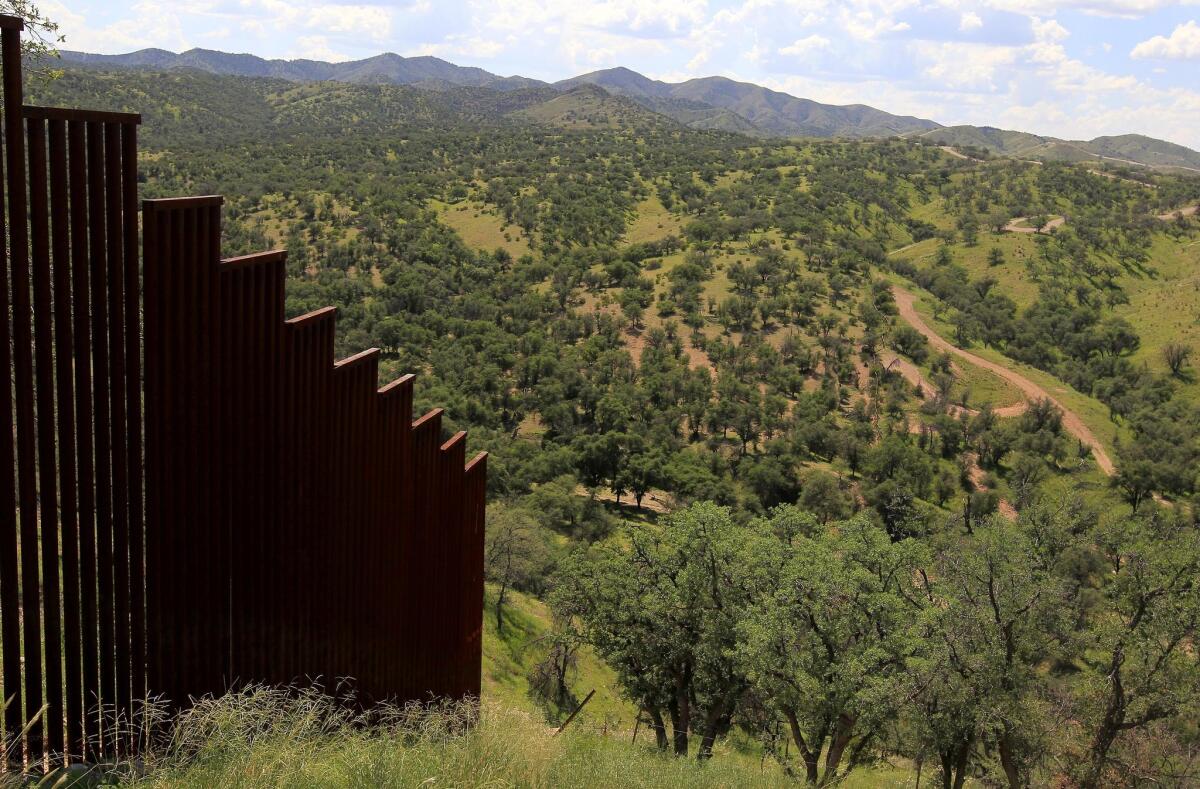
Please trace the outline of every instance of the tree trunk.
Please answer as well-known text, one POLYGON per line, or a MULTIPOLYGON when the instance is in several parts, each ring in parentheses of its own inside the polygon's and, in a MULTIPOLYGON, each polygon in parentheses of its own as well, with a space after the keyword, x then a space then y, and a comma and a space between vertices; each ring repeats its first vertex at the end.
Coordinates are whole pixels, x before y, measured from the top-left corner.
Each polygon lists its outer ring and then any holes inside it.
POLYGON ((697 756, 698 761, 703 761, 711 758, 713 746, 717 735, 717 722, 706 722, 697 756))
POLYGON ((999 747, 1001 764, 1010 789, 1019 789, 1023 784, 1015 757, 1013 740, 1010 728, 1006 725, 1005 730, 1000 739, 999 747))
POLYGON ((674 702, 671 706, 673 749, 676 756, 686 757, 689 748, 688 735, 690 723, 690 707, 688 675, 690 671, 686 669, 677 675, 674 702))
POLYGON ((793 710, 785 710, 793 740, 795 742, 805 764, 807 783, 814 786, 819 782, 819 744, 816 750, 810 750, 800 728, 799 723, 793 710))
POLYGON ((846 714, 841 714, 838 719, 826 757, 823 784, 829 782, 836 776, 839 765, 846 748, 852 739, 855 720, 846 714))
POLYGON ((672 735, 673 751, 676 756, 686 757, 689 748, 688 735, 687 712, 686 701, 682 710, 672 710, 671 714, 672 726, 672 735))
POLYGON ((962 742, 958 749, 955 762, 955 773, 953 789, 962 789, 965 783, 967 770, 969 763, 970 752, 974 743, 974 733, 962 742))
POLYGON ((656 707, 648 707, 647 709, 652 721, 652 726, 655 734, 657 747, 664 752, 668 749, 668 739, 665 724, 660 710, 656 707))
POLYGON ((502 620, 503 607, 505 603, 507 590, 507 584, 502 582, 497 597, 495 607, 495 615, 497 634, 500 635, 503 633, 503 618, 502 620))
POLYGON ((731 700, 719 703, 706 716, 701 744, 697 756, 698 760, 705 760, 711 757, 716 737, 727 731, 730 723, 730 714, 726 711, 732 709, 733 703, 731 700))
POLYGON ((1091 745, 1088 769, 1080 785, 1082 789, 1095 789, 1099 787, 1107 759, 1107 755, 1121 728, 1125 718, 1125 698, 1121 676, 1120 665, 1123 661, 1123 650, 1119 648, 1115 651, 1112 663, 1115 667, 1110 674, 1112 685, 1104 715, 1091 745))

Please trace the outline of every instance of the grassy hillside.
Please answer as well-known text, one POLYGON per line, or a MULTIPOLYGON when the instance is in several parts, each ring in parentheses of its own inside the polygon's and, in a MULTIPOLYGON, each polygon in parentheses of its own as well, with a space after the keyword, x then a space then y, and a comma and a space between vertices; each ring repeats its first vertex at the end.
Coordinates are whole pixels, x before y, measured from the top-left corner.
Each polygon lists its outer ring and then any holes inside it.
MULTIPOLYGON (((298 697, 260 689, 203 703, 185 719, 172 744, 149 756, 137 777, 116 773, 122 784, 137 787, 406 787, 422 785, 469 787, 523 786, 534 787, 794 787, 777 763, 744 737, 723 746, 709 763, 673 758, 656 751, 653 734, 644 727, 633 741, 633 708, 618 695, 612 673, 585 650, 574 682, 580 697, 589 689, 598 691, 584 710, 559 737, 543 709, 530 700, 526 678, 536 660, 550 621, 544 605, 517 592, 505 614, 505 635, 498 635, 491 614, 485 618, 483 697, 477 720, 471 707, 449 707, 430 713, 392 711, 367 729, 320 697, 302 694, 298 697)), ((839 785, 852 789, 912 787, 916 776, 908 766, 862 768, 839 785)), ((484 601, 490 608, 496 591, 489 586, 484 601)))
MULTIPOLYGON (((546 720, 561 722, 573 708, 570 704, 567 709, 549 708, 531 691, 530 678, 539 662, 544 659, 549 647, 546 639, 552 628, 551 615, 546 605, 533 597, 516 592, 504 609, 504 632, 497 631, 494 610, 496 588, 489 584, 485 589, 483 681, 483 699, 503 707, 521 711, 546 720)), ((586 724, 623 730, 632 730, 638 711, 621 695, 615 675, 589 648, 583 647, 568 679, 575 702, 581 701, 593 689, 595 694, 576 720, 586 724)))
POLYGON ((630 99, 612 95, 601 89, 590 85, 583 85, 546 101, 514 112, 512 116, 520 120, 572 129, 577 128, 630 129, 648 125, 665 127, 675 125, 668 118, 646 109, 630 99))

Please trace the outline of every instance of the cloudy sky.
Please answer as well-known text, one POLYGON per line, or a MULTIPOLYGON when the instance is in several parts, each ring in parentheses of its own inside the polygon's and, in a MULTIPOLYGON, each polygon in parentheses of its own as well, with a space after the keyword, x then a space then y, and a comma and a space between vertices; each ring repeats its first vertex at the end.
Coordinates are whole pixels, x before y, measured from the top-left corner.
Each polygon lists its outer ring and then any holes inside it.
POLYGON ((554 80, 597 69, 622 65, 671 82, 697 76, 724 75, 829 103, 866 103, 894 113, 919 115, 944 123, 985 124, 1074 138, 1137 131, 1200 149, 1200 0, 983 0, 429 0, 42 0, 41 7, 62 24, 66 48, 111 54, 152 46, 178 51, 199 47, 285 58, 356 59, 390 50, 405 55, 429 54, 496 72, 554 80))

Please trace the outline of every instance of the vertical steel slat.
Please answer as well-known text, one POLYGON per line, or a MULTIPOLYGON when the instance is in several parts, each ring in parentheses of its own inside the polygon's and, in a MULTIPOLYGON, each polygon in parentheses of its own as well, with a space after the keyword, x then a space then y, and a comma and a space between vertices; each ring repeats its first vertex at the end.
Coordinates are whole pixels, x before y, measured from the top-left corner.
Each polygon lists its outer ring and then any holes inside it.
POLYGON ((72 266, 66 125, 65 121, 50 121, 49 126, 49 145, 54 287, 56 380, 58 409, 58 437, 61 520, 65 698, 66 736, 65 753, 69 759, 82 757, 82 724, 83 710, 81 690, 82 659, 80 639, 78 521, 78 478, 76 474, 76 453, 75 394, 72 364, 74 353, 71 282, 72 266))
POLYGON ((223 409, 240 409, 240 394, 234 389, 238 384, 221 364, 229 353, 230 336, 224 327, 237 308, 229 299, 219 268, 219 208, 210 206, 197 214, 198 253, 194 264, 200 281, 199 288, 207 292, 213 323, 206 326, 204 313, 197 313, 195 329, 196 376, 194 390, 197 453, 194 461, 197 473, 196 506, 216 528, 199 521, 195 524, 198 554, 206 558, 197 568, 203 582, 196 586, 207 614, 206 629, 199 633, 198 665, 203 665, 203 673, 195 681, 195 689, 207 693, 220 693, 238 679, 238 668, 230 663, 230 644, 236 637, 232 624, 237 612, 231 605, 232 593, 226 580, 237 532, 230 526, 236 522, 236 499, 229 514, 222 514, 215 508, 209 508, 208 491, 220 489, 223 499, 231 496, 235 469, 228 457, 223 458, 216 452, 227 443, 226 427, 216 421, 220 412, 211 407, 221 396, 223 409), (206 468, 209 458, 221 458, 212 469, 206 468), (220 396, 218 387, 226 387, 226 395, 220 396))
POLYGON ((47 144, 44 120, 30 118, 27 122, 28 142, 32 264, 34 305, 34 342, 37 421, 37 442, 41 532, 43 641, 45 697, 45 748, 50 753, 60 753, 64 750, 61 608, 59 578, 59 517, 58 512, 54 367, 52 285, 53 276, 50 259, 47 144))
POLYGON ((206 260, 201 256, 197 241, 200 236, 198 209, 180 210, 181 225, 173 241, 177 252, 178 285, 175 299, 179 323, 175 361, 179 384, 178 393, 183 409, 177 418, 183 421, 183 439, 173 447, 179 455, 179 475, 176 481, 179 489, 178 510, 179 538, 176 542, 176 560, 182 568, 186 584, 179 587, 178 607, 172 609, 172 615, 178 618, 183 611, 195 611, 195 616, 184 625, 186 635, 182 638, 183 664, 176 703, 183 705, 195 689, 200 696, 210 686, 214 666, 202 657, 210 647, 214 621, 212 596, 206 593, 204 569, 210 563, 211 541, 200 538, 205 529, 199 509, 204 506, 198 462, 199 447, 205 439, 202 418, 203 398, 200 390, 205 383, 204 371, 199 370, 200 349, 205 341, 205 328, 200 326, 195 311, 194 299, 206 260))
POLYGON ((405 647, 401 640, 403 600, 398 585, 403 566, 401 516, 404 501, 401 482, 401 471, 405 446, 404 434, 411 419, 411 390, 412 376, 402 376, 381 389, 378 397, 380 405, 379 457, 376 485, 379 504, 376 538, 379 544, 375 571, 378 590, 376 594, 378 617, 373 624, 376 634, 375 658, 378 662, 379 681, 385 692, 384 698, 394 701, 400 698, 400 673, 396 668, 405 647))
MULTIPOLYGON (((378 374, 379 352, 375 351, 361 371, 360 390, 360 457, 355 464, 357 483, 361 505, 360 552, 356 569, 365 576, 367 583, 363 585, 371 601, 378 601, 377 564, 381 547, 378 534, 378 493, 375 482, 379 469, 380 459, 378 449, 380 445, 378 374)), ((378 676, 378 649, 380 633, 375 621, 377 604, 360 604, 356 606, 358 614, 358 634, 355 661, 361 667, 358 671, 364 678, 364 704, 373 705, 381 698, 382 691, 378 676)))
MULTIPOLYGON (((379 499, 381 494, 378 484, 381 460, 380 399, 378 395, 378 372, 371 376, 367 376, 364 414, 366 451, 359 465, 359 472, 363 477, 364 497, 367 505, 364 521, 364 539, 366 550, 362 557, 367 581, 366 587, 371 601, 380 601, 379 556, 383 549, 379 526, 379 499)), ((384 691, 379 678, 379 648, 381 644, 378 618, 379 602, 373 605, 361 605, 361 619, 360 660, 365 665, 367 704, 374 704, 380 700, 384 691)))
POLYGON ((164 694, 172 709, 183 702, 178 690, 185 680, 183 662, 188 623, 174 616, 178 610, 179 582, 188 583, 190 578, 179 578, 184 568, 178 557, 184 523, 180 520, 181 472, 179 442, 184 440, 185 413, 179 400, 177 367, 181 313, 178 302, 180 274, 179 236, 182 227, 181 218, 175 211, 163 209, 156 251, 161 261, 157 269, 162 285, 158 296, 160 340, 156 360, 161 368, 157 375, 162 413, 158 460, 163 471, 159 492, 163 506, 153 527, 159 538, 157 597, 160 601, 160 615, 157 623, 159 638, 159 693, 164 694))
POLYGON ((152 203, 144 202, 142 208, 143 245, 142 288, 145 295, 143 310, 144 333, 144 391, 145 515, 144 539, 146 624, 145 631, 146 678, 146 697, 152 699, 160 689, 158 684, 160 673, 157 665, 159 605, 156 568, 160 566, 157 527, 159 513, 159 495, 162 462, 158 446, 160 432, 157 423, 161 397, 157 374, 161 367, 158 346, 160 334, 158 297, 161 292, 158 275, 159 255, 157 247, 159 216, 152 203))
POLYGON ((239 677, 244 668, 243 652, 245 645, 240 626, 244 614, 245 598, 243 587, 242 564, 246 549, 244 543, 247 536, 239 533, 239 504, 236 482, 241 476, 244 455, 241 450, 240 439, 244 437, 244 393, 238 390, 241 346, 234 338, 239 337, 238 322, 244 310, 236 291, 228 286, 227 278, 217 277, 220 309, 217 340, 219 350, 219 379, 222 389, 223 424, 221 428, 222 460, 219 473, 224 484, 222 494, 228 497, 224 519, 230 545, 239 544, 239 550, 230 552, 231 605, 230 616, 230 644, 229 671, 231 677, 239 677))
POLYGON ((414 496, 412 510, 413 548, 408 599, 414 601, 415 611, 413 619, 413 647, 410 651, 414 694, 423 702, 429 699, 427 691, 432 687, 432 669, 436 659, 430 650, 435 622, 432 611, 433 599, 431 587, 435 579, 432 563, 436 511, 434 507, 435 500, 442 411, 436 408, 413 423, 413 442, 414 496))
POLYGON ((263 429, 267 431, 267 459, 260 473, 261 489, 267 511, 270 556, 274 572, 271 614, 274 636, 272 640, 272 682, 285 685, 292 680, 290 657, 288 615, 294 602, 286 593, 288 568, 282 564, 285 554, 283 546, 287 537, 280 492, 276 481, 282 469, 283 437, 279 430, 283 369, 283 343, 285 255, 274 258, 265 273, 265 305, 268 313, 264 371, 266 378, 263 429))
POLYGON ((221 473, 221 464, 214 454, 215 431, 220 429, 219 416, 213 409, 220 406, 212 395, 223 379, 216 367, 221 336, 219 323, 210 323, 207 318, 220 319, 216 259, 211 240, 215 231, 210 209, 196 206, 182 212, 186 218, 181 240, 185 257, 180 262, 188 288, 183 297, 188 322, 184 330, 187 341, 186 359, 187 371, 181 374, 187 400, 188 438, 184 473, 189 477, 188 499, 184 504, 193 514, 185 538, 195 574, 187 606, 196 612, 196 628, 189 641, 196 652, 190 654, 197 668, 180 694, 200 695, 215 691, 226 675, 222 614, 228 596, 221 584, 221 557, 224 552, 224 530, 218 505, 214 506, 214 493, 220 489, 216 479, 221 473))
MULTIPOLYGON (((320 370, 321 381, 320 402, 315 413, 316 431, 320 437, 321 445, 320 466, 326 477, 319 490, 319 514, 321 519, 312 521, 312 545, 322 548, 322 572, 327 588, 331 589, 340 578, 337 571, 339 558, 327 532, 328 524, 336 522, 341 514, 335 502, 337 475, 340 467, 337 423, 330 415, 335 409, 336 380, 334 362, 334 326, 332 322, 324 326, 320 336, 323 360, 320 370)), ((317 619, 314 623, 314 633, 319 641, 322 658, 322 674, 331 691, 337 680, 337 654, 332 636, 330 622, 336 615, 335 602, 339 602, 332 592, 327 595, 319 595, 317 619)))
POLYGON ((278 580, 277 595, 289 601, 290 605, 280 605, 281 620, 279 624, 282 641, 278 645, 278 673, 293 681, 297 645, 296 638, 296 616, 300 601, 297 588, 297 574, 295 548, 297 518, 296 501, 302 492, 296 474, 296 431, 293 424, 295 406, 298 396, 295 386, 295 338, 292 324, 288 322, 282 327, 279 337, 278 396, 275 401, 277 410, 273 418, 275 432, 279 437, 279 461, 271 493, 278 506, 279 513, 275 534, 280 575, 278 580))
POLYGON ((174 709, 186 702, 179 690, 189 681, 187 655, 190 648, 190 629, 198 612, 188 619, 181 619, 177 614, 184 608, 179 604, 192 581, 187 572, 187 558, 179 548, 186 538, 186 508, 183 504, 186 470, 182 461, 183 445, 187 440, 187 414, 180 392, 183 372, 180 360, 182 354, 183 316, 181 294, 183 290, 184 262, 182 255, 183 212, 163 210, 162 236, 158 242, 162 263, 159 269, 163 281, 160 302, 163 313, 161 320, 163 341, 160 353, 163 418, 162 461, 164 477, 160 492, 164 499, 163 509, 156 527, 162 537, 162 554, 158 571, 162 576, 158 591, 162 602, 160 629, 161 691, 174 709))
POLYGON ((77 425, 77 460, 79 472, 79 510, 81 645, 83 725, 82 736, 83 758, 91 758, 95 753, 94 746, 98 738, 97 718, 94 709, 99 700, 98 625, 96 568, 96 504, 93 423, 90 265, 88 222, 89 199, 88 194, 86 128, 84 122, 72 121, 68 123, 68 181, 70 200, 71 257, 74 346, 75 405, 77 425))
MULTIPOLYGON (((4 707, 4 754, 19 763, 21 759, 21 747, 16 738, 23 724, 21 697, 22 691, 20 592, 17 513, 14 507, 17 493, 14 481, 16 472, 16 452, 11 440, 0 441, 0 632, 0 648, 3 654, 3 694, 10 702, 4 707)), ((4 383, 0 395, 0 434, 12 437, 14 428, 13 362, 10 327, 11 308, 9 268, 10 257, 5 252, 0 268, 0 367, 4 383)), ((0 31, 0 50, 3 72, 2 78, 6 111, 21 105, 8 95, 14 84, 8 73, 20 68, 19 37, 19 29, 0 31), (14 34, 18 40, 14 59, 12 47, 4 43, 14 34)), ((0 188, 0 250, 6 250, 8 241, 5 190, 0 188)), ((3 115, 5 156, 7 156, 10 125, 15 115, 7 111, 3 115)), ((0 157, 0 180, 5 172, 4 157, 0 157)), ((14 85, 19 90, 19 78, 14 85)))
POLYGON ((128 456, 128 491, 130 622, 130 692, 132 700, 144 702, 146 693, 145 670, 144 519, 142 382, 141 339, 142 323, 139 266, 137 198, 137 126, 131 123, 121 125, 122 203, 124 260, 123 267, 126 330, 125 338, 128 456))
MULTIPOLYGON (((115 682, 114 712, 118 721, 127 721, 131 707, 130 626, 128 537, 129 531, 128 442, 125 321, 124 272, 125 268, 122 176, 120 123, 106 123, 104 138, 105 149, 106 219, 109 323, 111 436, 113 495, 113 600, 114 604, 115 682)), ((124 754, 125 743, 114 741, 115 754, 124 754)))
POLYGON ((433 643, 441 658, 437 667, 437 678, 433 688, 438 697, 449 697, 456 694, 457 646, 461 622, 461 612, 459 606, 459 573, 455 572, 458 558, 454 549, 459 543, 461 531, 463 472, 465 460, 465 433, 460 431, 439 447, 439 517, 436 524, 437 538, 436 568, 438 576, 435 586, 435 610, 439 611, 437 633, 433 643))
POLYGON ((252 523, 251 505, 245 493, 254 460, 251 454, 255 446, 252 439, 254 398, 249 372, 251 367, 249 359, 255 315, 252 294, 247 287, 237 287, 238 275, 223 281, 222 295, 223 315, 228 316, 224 339, 229 357, 233 363, 228 375, 227 390, 236 418, 230 421, 236 431, 231 437, 230 483, 232 494, 232 520, 231 545, 238 545, 231 553, 233 561, 233 638, 234 648, 231 675, 240 682, 249 680, 254 674, 253 668, 257 654, 257 635, 250 624, 256 616, 257 600, 254 593, 255 573, 260 552, 259 539, 260 525, 252 523))
POLYGON ((248 678, 246 673, 253 649, 244 624, 255 601, 247 587, 252 582, 251 568, 256 550, 254 535, 243 530, 247 516, 241 486, 249 466, 247 432, 251 427, 247 412, 248 407, 245 376, 246 362, 246 322, 248 318, 248 295, 244 289, 235 287, 228 278, 221 278, 222 325, 222 355, 229 363, 221 375, 232 416, 226 436, 229 443, 226 453, 225 474, 230 493, 230 546, 237 545, 237 550, 231 550, 232 605, 231 614, 231 662, 230 676, 240 682, 248 678))
POLYGON ((465 470, 465 498, 468 503, 468 522, 465 535, 466 549, 471 558, 467 574, 461 582, 468 596, 465 618, 466 638, 463 669, 467 676, 464 686, 466 695, 478 699, 481 691, 482 632, 484 567, 484 544, 487 453, 481 453, 474 458, 465 470))
MULTIPOLYGON (((367 410, 375 389, 375 384, 367 385, 365 367, 357 367, 351 375, 352 387, 349 405, 351 410, 350 454, 346 470, 349 484, 349 504, 352 508, 352 530, 347 555, 347 599, 359 597, 350 591, 349 577, 363 577, 366 552, 369 548, 367 544, 367 522, 369 503, 365 488, 365 470, 363 460, 369 444, 367 410)), ((358 703, 365 703, 363 680, 370 681, 366 668, 359 659, 364 638, 363 617, 364 607, 359 600, 354 599, 348 610, 350 617, 350 637, 347 643, 347 674, 355 679, 358 703)))
POLYGON ((344 647, 347 640, 348 616, 338 617, 338 610, 344 610, 343 588, 346 582, 345 564, 346 545, 350 538, 352 526, 347 508, 349 498, 345 481, 349 453, 346 448, 349 436, 348 369, 335 364, 330 396, 331 416, 333 425, 331 455, 332 460, 330 496, 330 518, 326 526, 331 530, 327 536, 330 574, 329 595, 323 610, 320 625, 329 640, 330 657, 328 682, 335 683, 346 674, 344 647), (337 523, 336 531, 331 527, 337 523))
POLYGON ((274 317, 270 312, 266 281, 269 270, 268 265, 253 265, 246 273, 252 284, 254 311, 254 342, 249 373, 253 382, 254 396, 253 455, 255 462, 248 479, 248 497, 254 516, 262 572, 254 573, 257 620, 253 631, 257 642, 256 676, 268 682, 274 682, 272 662, 276 643, 276 623, 269 592, 276 580, 271 529, 271 502, 268 497, 266 478, 272 438, 267 429, 269 413, 267 388, 268 366, 271 362, 268 352, 268 337, 274 317))
POLYGON ((412 573, 411 560, 411 547, 413 494, 412 429, 413 397, 413 375, 407 375, 403 395, 400 423, 398 427, 400 444, 397 451, 398 459, 397 466, 398 514, 395 526, 400 538, 397 545, 398 560, 392 571, 394 605, 399 609, 397 621, 397 638, 400 647, 392 654, 395 677, 394 690, 401 702, 412 698, 407 656, 411 642, 411 606, 405 596, 406 578, 412 573))
POLYGON ((241 295, 245 308, 241 315, 244 334, 238 344, 241 353, 239 374, 246 400, 243 406, 243 418, 247 429, 243 435, 244 473, 239 481, 240 512, 245 538, 249 541, 251 563, 244 565, 242 573, 246 590, 249 616, 241 619, 246 649, 244 680, 262 677, 263 649, 263 599, 260 588, 263 582, 264 537, 258 498, 254 490, 258 466, 261 462, 261 442, 258 435, 258 422, 261 397, 259 376, 256 368, 257 352, 261 341, 262 317, 256 272, 252 267, 239 272, 240 287, 235 288, 241 295), (250 571, 250 566, 257 566, 257 571, 250 571))
POLYGON ((101 733, 101 747, 105 755, 110 753, 113 735, 109 728, 115 697, 115 648, 113 592, 113 536, 110 386, 111 379, 108 338, 109 304, 104 188, 104 128, 102 123, 87 122, 89 191, 89 229, 91 245, 91 284, 96 475, 97 531, 96 537, 99 614, 101 733))
MULTIPOLYGON (((24 720, 31 720, 41 707, 42 689, 38 551, 37 492, 35 473, 36 441, 33 374, 28 226, 24 130, 22 120, 22 96, 19 31, 5 28, 0 35, 4 64, 4 105, 9 211, 9 243, 11 272, 14 370, 13 376, 16 410, 17 497, 21 527, 21 600, 24 642, 24 720)), ((31 724, 26 740, 30 762, 39 759, 43 725, 39 722, 31 724)))

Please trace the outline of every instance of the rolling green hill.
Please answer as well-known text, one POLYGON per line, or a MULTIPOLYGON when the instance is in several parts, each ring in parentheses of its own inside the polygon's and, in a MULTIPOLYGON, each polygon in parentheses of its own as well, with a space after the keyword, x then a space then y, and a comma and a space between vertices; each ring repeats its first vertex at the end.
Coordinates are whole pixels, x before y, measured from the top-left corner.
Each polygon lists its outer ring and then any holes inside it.
POLYGON ((595 86, 581 86, 511 113, 510 118, 565 128, 596 128, 625 129, 652 127, 666 128, 676 125, 668 117, 651 111, 634 101, 624 97, 613 95, 595 86))
POLYGON ((749 83, 739 82, 722 77, 698 78, 675 84, 649 79, 626 68, 615 68, 585 74, 555 84, 561 88, 570 88, 580 84, 598 85, 614 93, 631 97, 688 125, 696 124, 701 128, 721 128, 776 136, 847 137, 887 136, 937 127, 932 121, 904 116, 897 116, 863 105, 834 106, 792 96, 749 83), (688 116, 697 106, 723 110, 731 115, 710 114, 694 120, 688 116))
POLYGON ((965 125, 940 128, 916 133, 918 138, 958 148, 983 150, 993 154, 1036 160, 1109 162, 1116 164, 1200 171, 1200 153, 1179 145, 1135 134, 1095 138, 1089 141, 1068 141, 1016 131, 965 125))

